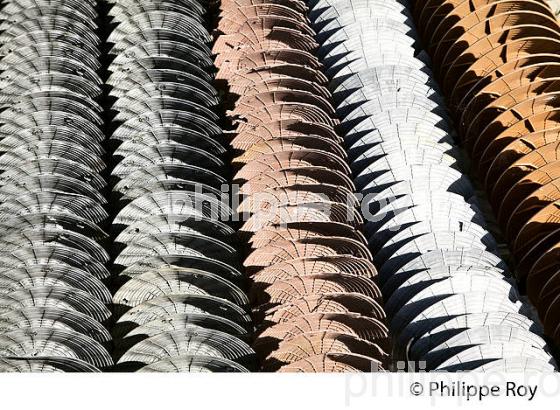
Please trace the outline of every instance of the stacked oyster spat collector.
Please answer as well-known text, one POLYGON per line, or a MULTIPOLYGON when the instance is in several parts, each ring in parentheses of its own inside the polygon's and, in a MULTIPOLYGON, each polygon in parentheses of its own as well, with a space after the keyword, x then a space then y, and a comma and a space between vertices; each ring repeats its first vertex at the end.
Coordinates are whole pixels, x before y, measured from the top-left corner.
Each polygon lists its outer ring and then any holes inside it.
POLYGON ((543 1, 476 1, 469 7, 458 2, 430 1, 416 9, 415 14, 423 37, 434 62, 439 68, 437 74, 454 115, 462 144, 472 160, 474 169, 485 189, 494 212, 514 258, 516 278, 538 311, 546 335, 556 342, 560 339, 560 325, 558 311, 560 293, 557 284, 559 275, 558 252, 560 239, 558 227, 559 173, 558 72, 558 52, 560 48, 560 28, 551 8, 543 1))
POLYGON ((0 14, 0 70, 0 172, 0 357, 0 370, 100 371, 110 368, 114 362, 108 352, 112 338, 106 327, 111 316, 111 295, 106 285, 109 277, 106 224, 107 220, 106 199, 103 194, 106 182, 101 175, 107 167, 104 161, 102 107, 98 104, 102 83, 98 73, 101 68, 96 6, 95 1, 38 2, 20 0, 5 2, 0 14))
POLYGON ((222 1, 217 29, 218 35, 213 50, 216 54, 217 80, 228 92, 226 100, 227 116, 233 129, 230 145, 234 153, 232 163, 234 184, 239 185, 240 204, 236 211, 241 221, 240 236, 247 245, 244 266, 251 282, 250 296, 257 332, 253 345, 260 359, 264 371, 300 372, 347 371, 370 371, 387 368, 390 346, 379 289, 375 282, 376 272, 360 228, 362 220, 359 214, 345 154, 335 129, 337 122, 321 64, 315 55, 317 44, 307 16, 307 7, 301 1, 287 1, 274 4, 254 4, 250 1, 222 1))
POLYGON ((116 25, 107 40, 112 46, 110 53, 114 58, 109 67, 110 96, 114 97, 111 139, 118 143, 112 157, 117 163, 111 174, 116 180, 111 196, 118 210, 113 222, 113 231, 117 233, 113 248, 116 253, 113 268, 119 272, 119 287, 112 299, 118 323, 114 327, 117 368, 146 371, 246 371, 255 369, 255 354, 247 343, 252 329, 247 297, 243 290, 243 276, 229 221, 232 209, 221 198, 222 187, 228 184, 228 174, 223 161, 225 150, 217 112, 218 94, 213 85, 213 67, 205 6, 196 2, 164 3, 142 2, 116 1, 110 13, 116 25))
POLYGON ((422 48, 413 22, 411 2, 370 0, 353 2, 322 0, 313 3, 310 14, 320 44, 319 53, 326 68, 357 189, 363 194, 368 215, 364 230, 377 267, 394 344, 393 360, 409 362, 423 370, 461 371, 468 370, 484 371, 516 369, 536 371, 553 370, 555 365, 538 324, 530 319, 530 306, 522 303, 503 261, 498 255, 496 241, 489 232, 471 184, 463 172, 464 166, 442 95, 429 66, 430 60, 422 48))
POLYGON ((144 372, 370 372, 382 370, 555 372, 552 345, 560 341, 558 267, 560 177, 558 125, 560 26, 545 0, 178 0, 8 0, 0 5, 0 371, 21 372, 139 371, 144 372))

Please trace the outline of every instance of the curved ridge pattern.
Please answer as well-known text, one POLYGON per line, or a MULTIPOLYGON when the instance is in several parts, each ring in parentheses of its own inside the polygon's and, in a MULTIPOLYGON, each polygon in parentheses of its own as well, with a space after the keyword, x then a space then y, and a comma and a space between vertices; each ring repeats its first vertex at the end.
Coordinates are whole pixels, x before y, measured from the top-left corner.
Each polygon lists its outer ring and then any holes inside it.
MULTIPOLYGON (((440 90, 434 79, 426 52, 421 49, 413 22, 411 4, 407 1, 362 0, 350 3, 342 0, 311 0, 310 17, 320 45, 318 52, 325 66, 347 148, 356 186, 364 196, 366 217, 366 235, 377 266, 391 332, 395 341, 394 360, 411 361, 423 370, 465 371, 515 367, 517 362, 531 371, 554 370, 555 365, 538 324, 529 319, 530 308, 522 302, 514 284, 508 278, 507 266, 498 255, 496 241, 488 231, 468 178, 461 172, 463 165, 451 122, 440 90)), ((433 25, 425 33, 435 35, 433 25)), ((434 20, 432 12, 426 11, 427 18, 434 20)), ((426 7, 438 1, 426 1, 426 7)), ((423 8, 416 2, 417 13, 423 8)), ((453 80, 459 77, 452 73, 449 78, 453 80)))
POLYGON ((114 242, 114 269, 119 272, 118 288, 112 299, 117 320, 114 330, 117 370, 166 371, 247 371, 255 368, 255 354, 247 343, 252 328, 246 296, 232 229, 229 225, 232 210, 220 195, 229 175, 223 161, 225 149, 218 113, 219 96, 212 84, 214 75, 205 5, 193 1, 164 2, 115 0, 109 13, 115 26, 107 40, 111 45, 108 83, 113 100, 112 139, 115 144, 112 195, 118 210, 113 221, 114 242))
POLYGON ((312 372, 337 371, 371 371, 388 367, 389 338, 381 302, 381 293, 375 282, 377 274, 360 228, 362 223, 346 158, 335 129, 337 122, 321 64, 315 56, 317 45, 307 17, 307 6, 299 0, 261 3, 248 0, 226 0, 221 3, 216 41, 213 50, 216 54, 217 78, 227 91, 227 116, 234 129, 230 145, 233 151, 234 183, 239 186, 240 198, 237 217, 243 221, 239 234, 248 246, 244 266, 251 279, 250 296, 258 332, 253 345, 265 371, 312 372))
POLYGON ((97 371, 111 368, 113 361, 108 351, 112 338, 106 327, 111 317, 111 295, 106 285, 109 275, 106 264, 109 260, 107 236, 104 230, 107 217, 106 200, 103 194, 106 183, 101 175, 106 168, 103 158, 103 111, 99 103, 102 83, 98 73, 101 67, 97 19, 97 3, 92 0, 77 2, 35 2, 24 0, 4 1, 0 14, 0 105, 0 306, 0 371, 97 371))
POLYGON ((457 1, 430 1, 416 7, 415 16, 429 51, 440 68, 437 73, 457 124, 461 141, 473 162, 473 167, 485 189, 499 224, 504 233, 515 262, 517 280, 537 309, 546 334, 556 342, 560 341, 560 321, 557 313, 560 305, 560 289, 557 284, 560 271, 558 252, 560 241, 558 226, 558 208, 560 197, 558 168, 559 136, 558 105, 560 30, 556 17, 545 1, 508 1, 500 2, 480 0, 467 5, 457 1))

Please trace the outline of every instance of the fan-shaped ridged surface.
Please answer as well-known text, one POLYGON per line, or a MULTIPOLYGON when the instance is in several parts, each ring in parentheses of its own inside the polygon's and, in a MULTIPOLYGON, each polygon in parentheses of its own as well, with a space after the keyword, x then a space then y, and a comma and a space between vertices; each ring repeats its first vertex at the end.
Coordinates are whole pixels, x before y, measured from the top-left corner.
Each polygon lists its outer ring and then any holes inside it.
POLYGON ((104 124, 102 103, 101 46, 97 2, 31 2, 15 0, 2 2, 0 36, 0 105, 0 167, 2 171, 0 186, 0 246, 2 253, 0 265, 0 292, 3 300, 0 318, 1 370, 10 372, 97 371, 112 368, 113 361, 108 351, 113 339, 107 329, 111 319, 111 295, 106 284, 110 275, 106 265, 109 260, 107 235, 104 230, 108 215, 103 191, 107 184, 102 174, 107 170, 104 160, 104 124))
POLYGON ((380 292, 376 282, 377 273, 361 230, 363 221, 358 209, 360 204, 353 192, 355 188, 340 137, 335 129, 339 124, 319 55, 317 34, 310 24, 308 6, 297 0, 277 2, 257 2, 249 0, 221 2, 213 51, 216 55, 217 82, 226 92, 227 119, 232 128, 230 146, 233 151, 233 183, 239 185, 240 201, 235 215, 243 222, 239 234, 247 246, 243 264, 251 283, 249 295, 258 331, 254 344, 264 371, 305 371, 309 372, 370 371, 388 367, 390 346, 380 292), (288 333, 296 339, 293 343, 287 339, 288 333), (277 344, 281 339, 288 345, 277 344))
MULTIPOLYGON (((495 88, 470 107, 461 97, 468 91, 467 83, 474 87, 474 76, 482 76, 495 66, 494 77, 507 75, 499 66, 503 59, 518 58, 532 50, 537 54, 537 38, 547 38, 541 52, 555 50, 560 38, 556 20, 545 5, 535 1, 525 8, 517 1, 492 1, 431 0, 418 2, 403 0, 366 0, 351 2, 340 0, 314 0, 309 2, 309 17, 319 45, 317 54, 324 65, 346 147, 355 185, 364 197, 361 209, 365 219, 365 234, 379 272, 378 278, 385 302, 389 328, 394 340, 393 359, 425 362, 428 370, 480 370, 494 362, 507 361, 514 354, 499 344, 509 342, 519 345, 520 366, 534 359, 532 346, 553 369, 555 365, 538 325, 529 319, 530 309, 522 302, 513 282, 507 279, 507 267, 498 255, 498 244, 488 229, 472 185, 463 171, 465 162, 457 145, 451 116, 455 113, 462 131, 470 130, 463 141, 475 159, 487 158, 481 169, 488 170, 492 157, 483 150, 493 138, 502 142, 491 149, 495 153, 523 134, 520 130, 545 131, 538 123, 554 120, 556 97, 553 83, 530 84, 529 77, 516 89, 504 81, 502 98, 498 99, 495 88), (485 332, 485 321, 470 319, 482 314, 488 315, 488 323, 505 313, 521 317, 531 324, 519 329, 505 326, 485 332), (427 52, 420 48, 423 39, 434 60, 434 76, 427 52), (474 354, 460 352, 480 345, 478 362, 474 354), (452 114, 447 113, 443 96, 450 97, 452 114), (503 42, 510 44, 507 49, 495 48, 503 42), (547 93, 545 97, 537 98, 539 89, 547 93), (441 80, 443 94, 435 80, 441 80), (426 346, 437 339, 438 346, 426 346), (437 348, 444 354, 435 358, 437 348), (450 328, 437 328, 449 322, 450 328), (506 131, 511 124, 516 131, 506 131)), ((293 276, 288 266, 276 271, 273 265, 254 277, 272 302, 286 293, 293 276), (274 277, 284 288, 275 287, 274 277)), ((528 219, 536 204, 556 200, 556 183, 552 179, 544 189, 521 197, 512 197, 515 219, 528 219)), ((289 363, 296 351, 287 346, 278 358, 282 370, 298 371, 318 367, 316 357, 289 363)), ((546 164, 545 158, 555 158, 554 147, 544 148, 556 135, 534 135, 534 144, 542 144, 541 155, 532 157, 533 170, 546 164)), ((280 330, 289 328, 283 322, 284 312, 280 310, 268 315, 280 330)), ((325 314, 333 315, 345 308, 333 305, 325 314)), ((530 142, 513 149, 532 151, 530 142)), ((479 90, 493 87, 480 78, 479 90)), ((524 224, 510 220, 511 231, 524 224)), ((523 244, 532 237, 527 232, 518 242, 523 244)), ((492 166, 493 170, 505 169, 501 162, 492 166)), ((514 153, 507 153, 502 160, 514 159, 514 153)), ((552 79, 555 71, 542 68, 552 79)), ((513 174, 501 184, 505 187, 513 178, 513 174)), ((528 167, 516 173, 529 172, 528 167)))
POLYGON ((223 200, 221 194, 227 191, 229 175, 224 160, 226 141, 219 122, 220 98, 215 88, 208 5, 198 2, 164 2, 113 0, 109 14, 115 26, 106 40, 112 48, 107 82, 112 103, 111 138, 115 142, 112 195, 114 209, 113 230, 115 234, 113 268, 119 273, 118 288, 112 298, 117 321, 113 329, 117 370, 155 372, 212 372, 256 370, 256 356, 248 343, 252 330, 247 297, 233 230, 229 225, 233 213, 228 202, 223 200))
POLYGON ((0 372, 86 372, 109 371, 170 372, 376 372, 410 361, 429 371, 554 371, 557 365, 547 341, 560 342, 560 155, 560 24, 545 0, 228 0, 205 2, 198 0, 4 0, 0 6, 0 372), (492 208, 496 217, 488 225, 485 217, 492 208))
POLYGON ((437 75, 448 100, 451 113, 456 121, 461 141, 470 155, 474 168, 488 195, 494 212, 515 259, 515 275, 537 310, 546 334, 556 342, 560 341, 560 320, 551 313, 560 294, 560 289, 555 283, 554 277, 558 276, 558 263, 550 263, 554 258, 559 236, 557 212, 559 195, 558 179, 558 88, 559 84, 557 52, 560 48, 560 28, 552 10, 544 1, 501 1, 479 0, 468 6, 460 2, 448 0, 427 2, 416 6, 415 15, 424 41, 433 59, 434 66, 440 66, 437 75))

